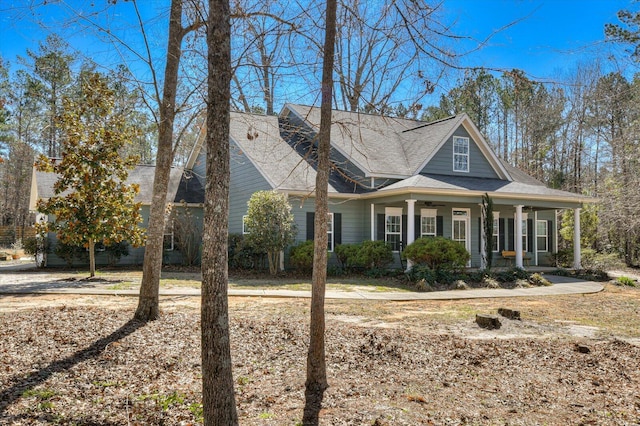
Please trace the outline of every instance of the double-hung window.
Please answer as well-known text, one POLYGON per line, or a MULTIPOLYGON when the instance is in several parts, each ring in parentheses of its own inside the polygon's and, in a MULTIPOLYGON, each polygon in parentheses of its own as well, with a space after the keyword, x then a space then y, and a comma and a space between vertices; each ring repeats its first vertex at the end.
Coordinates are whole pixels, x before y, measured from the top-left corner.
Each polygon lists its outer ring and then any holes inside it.
POLYGON ((499 220, 499 212, 493 212, 493 232, 492 236, 493 242, 493 252, 498 252, 500 251, 499 242, 500 226, 499 228, 500 221, 499 220))
POLYGON ((421 209, 420 233, 420 237, 431 236, 435 237, 437 232, 436 223, 437 209, 421 209))
POLYGON ((522 245, 523 253, 529 251, 528 244, 528 232, 527 221, 528 217, 526 213, 522 213, 522 245))
POLYGON ((328 250, 329 252, 333 252, 334 248, 334 222, 333 217, 334 219, 333 213, 328 213, 327 222, 327 228, 328 250))
POLYGON ((458 172, 469 172, 469 138, 453 136, 453 171, 458 172))
POLYGON ((545 220, 537 220, 536 223, 536 228, 537 250, 540 252, 548 252, 548 222, 545 220))
POLYGON ((247 215, 243 215, 242 218, 242 234, 245 235, 250 233, 247 223, 247 215))
POLYGON ((402 208, 395 208, 389 207, 385 209, 385 241, 391 245, 393 251, 400 251, 402 232, 402 208))
POLYGON ((166 251, 174 251, 174 220, 170 219, 165 222, 165 227, 163 237, 163 249, 166 251))

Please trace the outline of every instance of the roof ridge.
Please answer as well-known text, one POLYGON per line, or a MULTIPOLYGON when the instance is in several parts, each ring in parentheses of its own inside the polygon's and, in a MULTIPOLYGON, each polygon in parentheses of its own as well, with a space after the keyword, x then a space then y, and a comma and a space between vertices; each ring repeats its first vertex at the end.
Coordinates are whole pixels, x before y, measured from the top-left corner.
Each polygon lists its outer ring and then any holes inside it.
POLYGON ((454 119, 459 116, 457 115, 453 115, 448 117, 433 121, 422 124, 414 128, 404 130, 400 133, 405 133, 432 125, 436 124, 453 119, 454 119))

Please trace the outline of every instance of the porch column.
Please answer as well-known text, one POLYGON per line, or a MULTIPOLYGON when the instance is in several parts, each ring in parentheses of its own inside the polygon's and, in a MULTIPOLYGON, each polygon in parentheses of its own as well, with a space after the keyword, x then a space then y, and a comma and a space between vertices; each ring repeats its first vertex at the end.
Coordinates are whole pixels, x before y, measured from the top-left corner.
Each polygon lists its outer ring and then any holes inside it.
POLYGON ((515 243, 515 266, 518 268, 523 268, 523 260, 522 231, 522 213, 523 205, 516 205, 516 215, 515 226, 516 230, 515 243))
POLYGON ((582 269, 581 262, 581 250, 580 243, 581 239, 580 220, 580 216, 581 208, 574 208, 574 239, 573 243, 574 247, 574 256, 573 269, 582 269))
POLYGON ((482 204, 479 204, 480 208, 481 215, 480 226, 480 254, 481 258, 480 269, 482 270, 486 269, 487 265, 487 256, 485 242, 485 229, 484 225, 485 221, 485 212, 482 204))
MULTIPOLYGON (((405 243, 405 247, 414 242, 415 238, 415 204, 417 200, 409 199, 410 200, 405 200, 407 204, 407 240, 405 243)), ((410 270, 412 266, 412 262, 407 259, 407 270, 410 270)))
MULTIPOLYGON (((538 255, 537 234, 537 220, 538 218, 537 211, 538 210, 534 211, 534 218, 533 235, 533 239, 534 261, 534 266, 538 266, 538 255)), ((547 230, 547 238, 548 240, 549 230, 547 230)), ((549 241, 547 241, 547 246, 549 246, 549 241)))
POLYGON ((371 232, 370 236, 371 241, 375 241, 376 233, 375 208, 375 204, 371 202, 370 213, 370 225, 371 223, 370 232, 371 232))

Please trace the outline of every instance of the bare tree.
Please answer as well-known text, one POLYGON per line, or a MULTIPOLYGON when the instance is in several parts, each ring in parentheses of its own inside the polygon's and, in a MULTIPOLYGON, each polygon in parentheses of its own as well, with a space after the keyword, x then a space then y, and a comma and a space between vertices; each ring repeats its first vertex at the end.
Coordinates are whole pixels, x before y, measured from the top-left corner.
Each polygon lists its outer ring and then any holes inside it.
POLYGON ((204 425, 209 426, 216 425, 229 426, 238 424, 234 393, 230 346, 227 289, 228 283, 228 267, 227 260, 230 164, 229 144, 231 63, 230 28, 230 10, 228 0, 209 0, 209 12, 207 22, 208 70, 207 130, 206 140, 207 150, 206 168, 207 180, 205 191, 205 205, 203 241, 201 315, 203 393, 204 425))
POLYGON ((324 308, 327 266, 328 193, 328 187, 330 168, 330 137, 331 127, 334 53, 336 33, 336 14, 337 4, 336 0, 327 0, 326 4, 325 25, 325 36, 321 93, 321 119, 318 140, 318 158, 315 191, 315 216, 314 255, 312 281, 312 291, 310 329, 310 341, 307 359, 307 377, 305 387, 305 405, 303 419, 303 425, 317 425, 319 421, 319 414, 325 390, 328 386, 326 374, 325 347, 324 341, 325 325, 324 308))

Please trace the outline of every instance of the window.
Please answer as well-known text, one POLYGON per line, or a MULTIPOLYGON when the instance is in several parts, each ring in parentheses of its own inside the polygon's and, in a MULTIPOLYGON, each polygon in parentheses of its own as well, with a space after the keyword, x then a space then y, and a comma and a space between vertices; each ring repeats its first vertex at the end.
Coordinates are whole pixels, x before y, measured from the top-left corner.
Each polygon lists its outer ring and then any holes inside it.
POLYGON ((460 172, 469 172, 469 138, 463 137, 459 137, 453 136, 453 171, 460 172))
POLYGON ((545 220, 537 220, 536 223, 537 248, 538 252, 548 252, 548 222, 545 220))
POLYGON ((437 232, 436 223, 437 209, 421 209, 420 235, 421 237, 428 236, 436 236, 436 230, 437 232))
POLYGON ((334 226, 333 213, 328 213, 327 223, 327 227, 328 249, 329 252, 333 252, 334 248, 334 226))
POLYGON ((400 251, 401 246, 402 218, 402 208, 386 208, 385 211, 386 220, 385 221, 385 241, 391 245, 393 251, 400 251))
POLYGON ((163 238, 163 249, 166 251, 174 251, 174 223, 171 219, 165 226, 163 238))
POLYGON ((500 252, 499 241, 500 228, 499 225, 500 221, 499 220, 499 212, 493 212, 493 232, 492 236, 493 240, 493 252, 500 252))
MULTIPOLYGON (((528 248, 528 229, 527 224, 528 214, 523 212, 522 217, 522 247, 523 253, 529 251, 528 248)), ((514 230, 514 237, 515 235, 515 228, 514 230)), ((515 225, 515 220, 514 223, 515 225)))
POLYGON ((242 234, 245 235, 250 233, 247 223, 247 215, 243 215, 242 218, 242 234))

